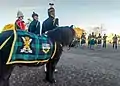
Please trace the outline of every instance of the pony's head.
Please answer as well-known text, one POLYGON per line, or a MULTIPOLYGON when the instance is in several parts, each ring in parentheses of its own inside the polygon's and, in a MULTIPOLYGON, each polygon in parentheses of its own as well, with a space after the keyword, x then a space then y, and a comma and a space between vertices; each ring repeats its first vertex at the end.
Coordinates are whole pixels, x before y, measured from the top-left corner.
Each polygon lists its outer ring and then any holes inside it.
MULTIPOLYGON (((69 46, 69 47, 73 46, 73 45, 76 40, 74 39, 80 39, 84 31, 84 30, 78 27, 74 27, 72 24, 70 27, 73 31, 74 32, 74 36, 71 36, 75 38, 72 39, 72 41, 69 46)), ((74 44, 74 46, 75 46, 75 45, 74 44)))
POLYGON ((80 38, 85 31, 82 29, 78 27, 73 27, 73 29, 75 32, 75 36, 76 38, 80 38))
POLYGON ((80 32, 80 30, 73 27, 73 24, 72 26, 68 26, 58 27, 53 30, 49 31, 48 32, 47 34, 50 38, 58 43, 62 44, 63 46, 67 46, 71 44, 74 39, 75 38, 79 36, 80 32))

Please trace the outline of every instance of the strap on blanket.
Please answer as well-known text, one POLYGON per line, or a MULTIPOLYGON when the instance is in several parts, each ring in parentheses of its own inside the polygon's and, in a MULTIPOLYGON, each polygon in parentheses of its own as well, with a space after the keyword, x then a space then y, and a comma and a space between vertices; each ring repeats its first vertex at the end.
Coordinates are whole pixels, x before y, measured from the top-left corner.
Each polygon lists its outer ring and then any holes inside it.
POLYGON ((12 36, 9 37, 4 41, 0 47, 0 50, 3 48, 11 37, 12 36))

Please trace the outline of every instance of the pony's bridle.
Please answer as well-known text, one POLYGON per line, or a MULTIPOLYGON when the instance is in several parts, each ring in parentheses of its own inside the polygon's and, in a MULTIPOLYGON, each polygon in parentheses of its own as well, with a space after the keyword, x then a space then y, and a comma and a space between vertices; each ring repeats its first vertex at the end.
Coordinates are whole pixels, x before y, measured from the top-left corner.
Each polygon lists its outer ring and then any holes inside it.
POLYGON ((75 40, 75 39, 74 37, 70 44, 68 48, 68 50, 70 50, 72 45, 73 45, 73 44, 75 40))
MULTIPOLYGON (((68 49, 69 51, 74 41, 73 39, 72 42, 69 44, 68 49)), ((60 46, 63 48, 64 47, 60 42, 60 46)))

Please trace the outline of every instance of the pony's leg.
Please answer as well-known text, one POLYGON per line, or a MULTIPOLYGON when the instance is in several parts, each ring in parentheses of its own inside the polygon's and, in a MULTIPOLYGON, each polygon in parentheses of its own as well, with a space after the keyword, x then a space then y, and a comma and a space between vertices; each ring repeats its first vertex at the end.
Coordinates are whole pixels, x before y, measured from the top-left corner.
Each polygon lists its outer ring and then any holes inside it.
MULTIPOLYGON (((47 72, 47 68, 45 63, 44 68, 45 74, 47 72)), ((58 70, 59 69, 55 69, 54 72, 56 73, 58 70)))
POLYGON ((56 81, 54 78, 54 71, 57 64, 59 60, 63 50, 62 51, 62 47, 59 45, 58 45, 55 56, 51 59, 50 59, 46 65, 47 69, 46 76, 46 80, 50 82, 51 83, 55 83, 56 81))
POLYGON ((9 86, 9 79, 11 75, 12 71, 14 67, 12 66, 4 66, 6 65, 2 66, 1 74, 0 81, 0 86, 9 86))
POLYGON ((0 86, 4 86, 4 82, 2 78, 2 63, 1 59, 2 55, 1 54, 1 49, 0 51, 0 86))
MULTIPOLYGON (((0 86, 4 86, 4 83, 2 81, 2 67, 1 58, 0 61, 0 86)), ((0 54, 0 59, 1 57, 1 52, 0 54)))
POLYGON ((46 63, 44 66, 44 71, 47 72, 46 63))

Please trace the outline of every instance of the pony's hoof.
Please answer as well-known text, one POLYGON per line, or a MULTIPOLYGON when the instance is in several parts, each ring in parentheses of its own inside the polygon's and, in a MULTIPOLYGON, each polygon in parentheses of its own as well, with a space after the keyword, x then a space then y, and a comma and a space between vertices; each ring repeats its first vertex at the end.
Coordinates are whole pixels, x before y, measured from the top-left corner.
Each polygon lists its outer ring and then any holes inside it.
POLYGON ((58 69, 55 69, 54 72, 57 73, 58 71, 58 69))
MULTIPOLYGON (((55 69, 54 72, 57 73, 58 71, 58 69, 55 69)), ((43 72, 47 73, 47 69, 46 71, 43 72)))
POLYGON ((44 73, 47 73, 47 71, 44 71, 44 73))
POLYGON ((56 81, 55 79, 54 79, 48 81, 52 84, 57 82, 56 81))
POLYGON ((50 79, 44 79, 44 82, 48 82, 52 84, 56 83, 56 80, 54 79, 48 80, 50 79))
POLYGON ((47 83, 48 81, 45 79, 43 79, 43 82, 47 83))

